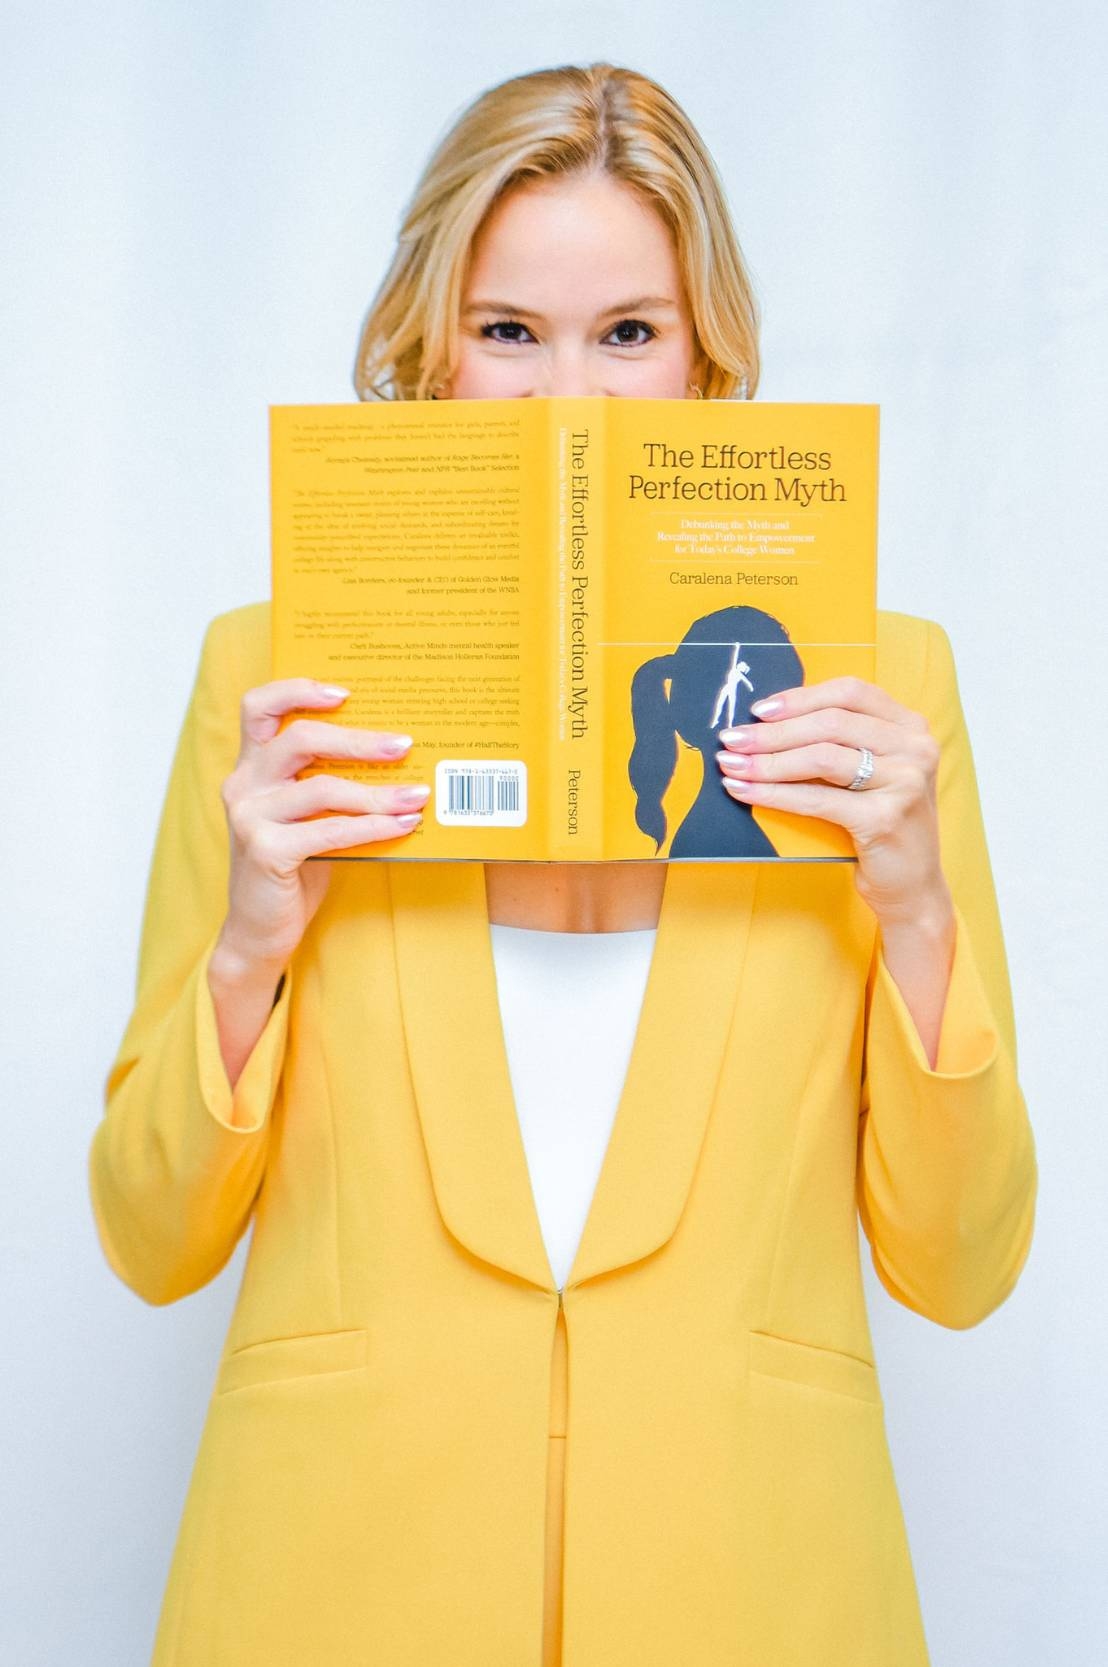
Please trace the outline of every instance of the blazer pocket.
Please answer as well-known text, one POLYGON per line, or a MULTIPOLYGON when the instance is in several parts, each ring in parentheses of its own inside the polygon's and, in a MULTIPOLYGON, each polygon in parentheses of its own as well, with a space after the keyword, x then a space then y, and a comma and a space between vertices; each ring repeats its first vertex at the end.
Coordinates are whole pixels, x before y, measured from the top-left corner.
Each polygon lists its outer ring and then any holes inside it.
POLYGON ((875 1367, 861 1358, 840 1351, 752 1330, 749 1334, 749 1370, 754 1373, 848 1396, 880 1405, 882 1399, 875 1367))
POLYGON ((363 1328, 282 1337, 245 1346, 224 1357, 219 1368, 215 1391, 218 1396, 244 1388, 312 1376, 349 1372, 364 1367, 368 1361, 368 1332, 363 1328))

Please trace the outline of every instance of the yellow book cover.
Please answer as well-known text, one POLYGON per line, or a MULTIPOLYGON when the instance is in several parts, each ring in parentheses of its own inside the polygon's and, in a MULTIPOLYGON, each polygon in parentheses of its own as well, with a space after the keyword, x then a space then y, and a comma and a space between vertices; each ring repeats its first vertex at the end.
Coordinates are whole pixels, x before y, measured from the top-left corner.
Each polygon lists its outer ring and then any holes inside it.
POLYGON ((398 764, 342 765, 342 773, 365 781, 428 781, 433 791, 415 833, 340 853, 345 858, 408 860, 852 860, 849 836, 827 822, 740 805, 724 791, 715 755, 719 729, 752 721, 751 703, 781 689, 848 673, 872 680, 874 670, 878 407, 587 397, 273 406, 270 413, 273 589, 273 677, 314 677, 352 691, 329 721, 411 734, 413 748, 398 764))

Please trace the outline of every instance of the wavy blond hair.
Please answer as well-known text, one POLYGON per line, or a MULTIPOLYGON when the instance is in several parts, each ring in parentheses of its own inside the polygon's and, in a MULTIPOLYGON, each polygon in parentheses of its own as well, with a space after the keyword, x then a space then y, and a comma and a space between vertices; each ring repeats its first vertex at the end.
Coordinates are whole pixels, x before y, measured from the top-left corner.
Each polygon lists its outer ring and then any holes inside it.
POLYGON ((706 369, 701 391, 708 398, 752 397, 759 379, 758 311, 719 177, 708 151, 682 109, 660 85, 642 74, 605 63, 547 69, 512 78, 482 93, 453 123, 430 157, 403 216, 395 255, 372 301, 362 329, 353 378, 360 399, 421 399, 448 376, 456 358, 458 322, 469 255, 476 233, 496 200, 525 182, 599 171, 626 183, 651 202, 672 231, 692 317, 698 354, 706 369))

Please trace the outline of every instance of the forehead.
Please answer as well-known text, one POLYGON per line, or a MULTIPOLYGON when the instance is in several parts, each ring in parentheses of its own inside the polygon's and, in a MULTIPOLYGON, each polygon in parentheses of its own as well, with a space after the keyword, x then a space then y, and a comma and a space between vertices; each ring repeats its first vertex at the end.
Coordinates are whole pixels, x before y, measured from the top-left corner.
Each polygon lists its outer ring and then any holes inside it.
POLYGON ((529 304, 542 311, 542 300, 591 300, 616 286, 619 296, 647 294, 679 298, 680 275, 673 237, 658 211, 629 186, 604 174, 518 186, 493 207, 474 239, 465 284, 465 299, 489 297, 529 304))

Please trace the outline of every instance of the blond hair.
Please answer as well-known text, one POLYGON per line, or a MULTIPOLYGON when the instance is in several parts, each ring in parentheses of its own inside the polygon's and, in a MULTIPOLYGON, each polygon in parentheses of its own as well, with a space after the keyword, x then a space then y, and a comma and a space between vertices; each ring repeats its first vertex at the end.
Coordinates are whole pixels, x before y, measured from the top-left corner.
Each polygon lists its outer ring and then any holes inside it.
POLYGON ((404 214, 395 255, 371 303, 357 351, 353 382, 360 399, 421 399, 448 376, 456 358, 458 322, 471 244, 493 203, 524 182, 598 171, 628 184, 653 204, 673 234, 701 360, 706 366, 701 389, 707 398, 752 397, 759 377, 758 312, 720 180, 707 149, 682 109, 659 84, 637 72, 600 63, 543 70, 510 79, 482 93, 454 122, 431 155, 404 214))

